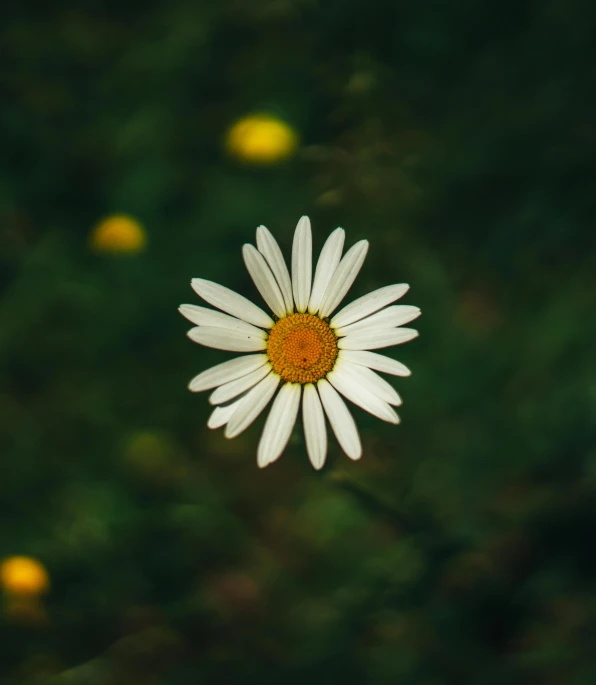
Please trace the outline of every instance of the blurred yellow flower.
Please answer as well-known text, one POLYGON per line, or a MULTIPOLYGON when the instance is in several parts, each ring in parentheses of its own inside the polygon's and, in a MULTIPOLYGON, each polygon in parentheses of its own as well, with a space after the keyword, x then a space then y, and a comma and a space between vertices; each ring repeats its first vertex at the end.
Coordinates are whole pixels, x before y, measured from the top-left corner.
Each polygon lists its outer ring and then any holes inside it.
POLYGON ((291 156, 296 150, 299 140, 297 132, 288 124, 273 116, 265 114, 255 114, 240 119, 228 130, 226 141, 228 151, 234 156, 248 163, 257 164, 273 164, 291 156))
POLYGON ((96 252, 131 253, 138 252, 144 248, 146 243, 145 231, 139 222, 129 215, 113 215, 106 218, 96 225, 90 236, 90 245, 96 252))
POLYGON ((15 556, 4 559, 0 567, 0 582, 6 594, 35 596, 44 593, 49 587, 49 577, 45 568, 40 562, 33 558, 24 556, 15 556))

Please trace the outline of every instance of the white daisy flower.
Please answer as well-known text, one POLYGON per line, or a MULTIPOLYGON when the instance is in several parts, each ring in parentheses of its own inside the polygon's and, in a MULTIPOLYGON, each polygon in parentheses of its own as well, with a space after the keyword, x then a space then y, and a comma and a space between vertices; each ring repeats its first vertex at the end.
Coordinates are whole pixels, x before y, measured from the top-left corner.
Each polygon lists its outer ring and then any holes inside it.
POLYGON ((322 249, 313 277, 312 268, 312 239, 310 219, 304 215, 298 223, 293 240, 291 277, 277 242, 267 228, 260 226, 256 232, 256 247, 247 243, 243 248, 244 262, 257 288, 274 315, 268 313, 244 297, 214 282, 197 278, 190 282, 196 293, 219 311, 194 305, 182 305, 178 310, 196 326, 187 333, 191 340, 209 347, 246 354, 206 370, 191 380, 188 388, 194 392, 213 390, 208 400, 215 408, 206 425, 213 429, 225 426, 225 437, 234 438, 249 427, 275 396, 258 446, 257 461, 259 467, 264 467, 278 459, 284 450, 292 433, 301 405, 307 453, 315 470, 323 467, 327 452, 326 417, 343 451, 353 460, 361 458, 362 447, 356 424, 342 396, 382 420, 396 424, 400 420, 393 407, 403 403, 395 389, 375 371, 397 376, 410 376, 410 370, 398 361, 371 351, 409 341, 418 336, 417 330, 402 327, 420 315, 420 308, 409 305, 392 305, 410 289, 406 283, 386 286, 357 299, 334 314, 359 272, 368 251, 368 241, 360 240, 342 256, 345 234, 341 227, 332 232, 322 249))

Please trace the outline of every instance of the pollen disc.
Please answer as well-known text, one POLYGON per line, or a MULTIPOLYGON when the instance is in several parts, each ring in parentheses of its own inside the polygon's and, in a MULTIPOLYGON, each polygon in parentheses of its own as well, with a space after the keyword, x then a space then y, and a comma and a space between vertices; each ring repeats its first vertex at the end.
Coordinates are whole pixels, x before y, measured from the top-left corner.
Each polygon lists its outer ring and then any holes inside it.
POLYGON ((285 381, 304 384, 313 383, 324 377, 333 369, 338 353, 337 338, 328 324, 317 316, 305 313, 296 313, 279 320, 270 331, 267 347, 267 352, 274 371, 285 381))

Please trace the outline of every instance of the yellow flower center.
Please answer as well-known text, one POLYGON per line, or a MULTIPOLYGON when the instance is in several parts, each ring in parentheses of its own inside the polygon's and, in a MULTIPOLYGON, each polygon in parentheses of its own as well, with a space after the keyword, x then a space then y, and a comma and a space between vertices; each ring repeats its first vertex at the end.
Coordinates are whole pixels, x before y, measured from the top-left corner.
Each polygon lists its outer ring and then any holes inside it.
POLYGON ((285 381, 304 384, 313 383, 324 377, 333 369, 338 352, 337 338, 327 323, 315 315, 304 313, 296 313, 279 320, 271 329, 268 340, 267 352, 274 371, 285 381))

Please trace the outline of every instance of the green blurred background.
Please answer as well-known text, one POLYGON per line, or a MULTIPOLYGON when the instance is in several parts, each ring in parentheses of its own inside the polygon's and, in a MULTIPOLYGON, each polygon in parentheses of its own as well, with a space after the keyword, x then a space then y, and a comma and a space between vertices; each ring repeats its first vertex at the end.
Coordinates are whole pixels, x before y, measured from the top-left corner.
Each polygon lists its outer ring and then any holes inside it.
POLYGON ((201 683, 404 683, 412 685, 500 684, 591 685, 596 682, 596 612, 595 281, 596 5, 582 0, 419 2, 280 0, 207 3, 173 0, 42 3, 38 0, 4 8, 0 46, 1 83, 0 228, 1 241, 0 558, 24 555, 40 566, 38 588, 14 588, 5 578, 0 615, 0 682, 38 685, 183 685, 201 683), (317 474, 308 463, 300 429, 279 462, 260 472, 254 456, 262 420, 235 441, 207 429, 207 396, 188 393, 186 383, 198 372, 231 356, 191 344, 176 306, 199 301, 189 287, 191 276, 209 278, 257 299, 239 254, 260 223, 270 227, 288 255, 295 223, 303 213, 312 216, 316 251, 336 225, 346 228, 348 244, 367 237, 372 248, 350 298, 395 281, 412 284, 405 301, 422 307, 419 339, 393 354, 413 369, 413 377, 394 381, 404 400, 401 425, 393 428, 354 408, 364 442, 364 458, 352 464, 332 441, 326 469, 317 474), (278 118, 301 142, 281 158, 260 163, 225 143, 231 126, 257 111, 278 118), (114 213, 131 215, 146 239, 127 246, 97 242, 97 224, 114 213))

